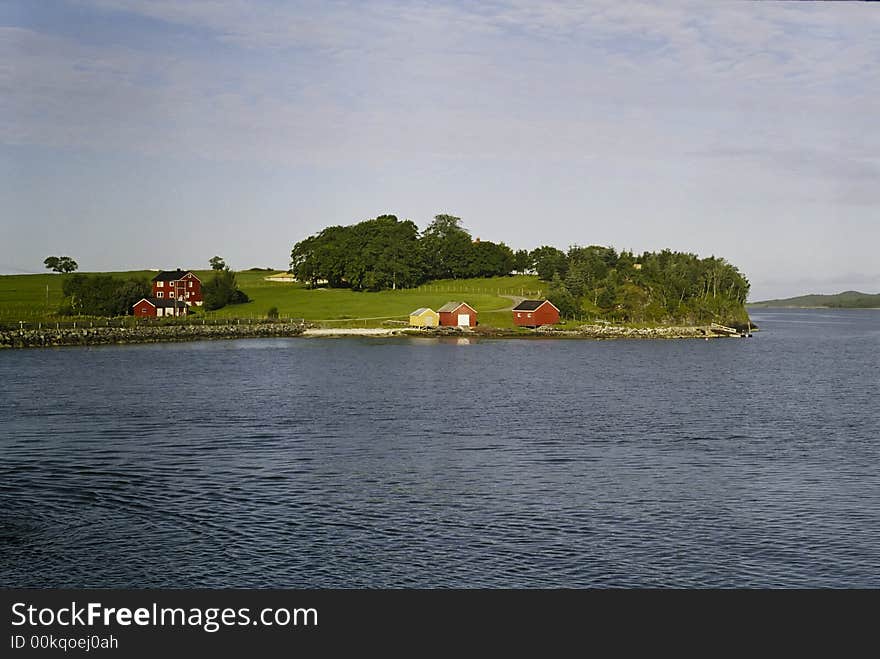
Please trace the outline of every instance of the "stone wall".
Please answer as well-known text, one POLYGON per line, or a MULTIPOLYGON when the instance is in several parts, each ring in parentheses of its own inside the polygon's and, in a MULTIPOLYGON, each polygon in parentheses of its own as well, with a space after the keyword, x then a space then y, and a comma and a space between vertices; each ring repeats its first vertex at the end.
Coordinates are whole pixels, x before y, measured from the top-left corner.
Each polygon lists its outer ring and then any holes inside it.
POLYGON ((18 348, 81 345, 98 345, 165 342, 218 339, 286 337, 299 336, 306 327, 301 324, 277 323, 261 323, 259 324, 235 324, 214 326, 193 325, 141 326, 128 328, 122 327, 117 328, 111 327, 12 330, 0 331, 0 348, 18 348))

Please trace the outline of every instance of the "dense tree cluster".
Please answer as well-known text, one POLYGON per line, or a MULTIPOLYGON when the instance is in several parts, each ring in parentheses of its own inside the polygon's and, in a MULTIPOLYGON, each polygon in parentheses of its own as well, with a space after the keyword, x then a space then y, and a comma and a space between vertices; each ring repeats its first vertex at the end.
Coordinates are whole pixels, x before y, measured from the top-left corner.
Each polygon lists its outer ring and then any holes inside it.
POLYGON ((482 277, 509 274, 514 266, 513 252, 506 245, 472 239, 469 232, 461 226, 459 218, 448 215, 438 215, 427 229, 420 234, 416 225, 410 220, 399 220, 395 215, 383 215, 349 226, 332 226, 294 245, 291 255, 291 272, 300 280, 315 285, 325 280, 330 287, 349 287, 355 290, 376 290, 412 287, 431 279, 482 277))
POLYGON ((746 320, 744 307, 750 284, 735 266, 718 257, 700 258, 693 254, 664 250, 658 253, 648 252, 638 255, 625 251, 618 253, 612 248, 599 246, 580 247, 575 245, 565 253, 551 247, 541 247, 532 252, 533 266, 541 278, 551 282, 548 298, 568 317, 602 317, 634 322, 679 322, 698 323, 712 320, 732 323, 746 320))
POLYGON ((118 316, 131 314, 133 305, 141 299, 150 295, 151 289, 146 279, 119 279, 109 275, 94 275, 74 274, 63 280, 62 289, 65 300, 58 312, 62 315, 118 316))
POLYGON ((546 244, 535 249, 513 251, 504 244, 473 239, 458 217, 439 214, 421 234, 411 220, 401 221, 391 214, 348 226, 332 226, 296 244, 291 253, 291 271, 298 279, 314 286, 324 282, 331 287, 349 287, 356 290, 376 290, 411 287, 429 280, 500 276, 513 272, 537 274, 539 278, 550 283, 548 297, 567 318, 603 318, 634 322, 672 322, 697 323, 711 320, 734 322, 746 319, 744 306, 750 283, 734 266, 719 257, 700 258, 693 254, 664 250, 658 253, 646 252, 640 255, 603 246, 573 246, 566 252, 546 244))

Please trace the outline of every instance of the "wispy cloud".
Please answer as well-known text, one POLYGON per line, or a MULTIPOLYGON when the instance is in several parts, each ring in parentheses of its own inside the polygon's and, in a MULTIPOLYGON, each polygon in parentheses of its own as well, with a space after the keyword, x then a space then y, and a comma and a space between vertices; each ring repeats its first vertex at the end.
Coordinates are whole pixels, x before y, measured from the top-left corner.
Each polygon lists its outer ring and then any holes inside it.
MULTIPOLYGON (((618 2, 499 0, 482 3, 381 0, 374 2, 255 2, 240 0, 67 0, 75 23, 60 26, 47 19, 0 26, 0 144, 81 149, 100 154, 130 154, 237 164, 243 169, 266 163, 332 172, 389 172, 397 188, 378 183, 376 196, 420 196, 426 205, 442 193, 463 199, 469 189, 474 208, 506 207, 508 218, 531 217, 552 205, 558 213, 619 215, 632 230, 621 238, 667 234, 635 219, 652 208, 681 221, 684 242, 712 226, 701 219, 709 212, 756 224, 785 205, 793 218, 854 217, 861 221, 859 243, 877 235, 864 218, 879 201, 880 133, 874 128, 880 105, 880 13, 864 3, 618 2), (511 184, 532 204, 509 200, 511 184), (143 39, 111 38, 115 26, 125 35, 149 35, 143 39)), ((807 254, 820 231, 797 233, 807 254)), ((364 197, 373 193, 369 183, 348 182, 364 197)), ((708 235, 693 249, 718 242, 708 235)), ((22 16, 38 6, 22 1, 22 16)), ((723 239, 737 245, 736 231, 723 239)))
MULTIPOLYGON (((845 113, 850 100, 878 77, 879 46, 872 15, 844 12, 831 27, 820 22, 814 9, 733 3, 711 4, 517 2, 470 5, 394 2, 368 3, 269 3, 200 1, 82 0, 82 5, 121 16, 136 16, 199 30, 211 44, 198 53, 150 52, 78 42, 70 38, 10 28, 0 33, 0 55, 15 64, 0 71, 7 120, 0 130, 3 141, 36 141, 149 151, 187 149, 218 158, 336 158, 345 153, 419 152, 497 156, 547 147, 551 152, 674 149, 676 143, 734 145, 751 136, 741 134, 742 121, 758 124, 776 114, 810 113, 816 132, 823 130, 813 112, 845 113), (843 87, 830 98, 815 89, 828 85, 843 87), (249 68, 236 63, 239 50, 250 60, 249 68)), ((873 110, 879 102, 866 95, 861 97, 873 110)), ((761 125, 754 141, 767 138, 761 125)))

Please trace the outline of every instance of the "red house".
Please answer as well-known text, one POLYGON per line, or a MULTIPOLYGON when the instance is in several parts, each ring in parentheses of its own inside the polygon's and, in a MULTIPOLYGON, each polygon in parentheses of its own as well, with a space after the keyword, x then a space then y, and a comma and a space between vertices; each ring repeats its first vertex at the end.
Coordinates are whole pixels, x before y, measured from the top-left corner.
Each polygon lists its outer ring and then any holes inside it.
POLYGON ((559 320, 559 309, 547 300, 524 300, 513 308, 513 320, 515 325, 527 327, 537 327, 543 325, 556 324, 559 320))
POLYGON ((183 271, 178 269, 174 271, 161 271, 152 280, 152 297, 158 300, 177 300, 182 301, 188 306, 201 306, 203 302, 200 279, 190 271, 183 271))
POLYGON ((132 306, 134 316, 139 317, 158 317, 180 315, 186 315, 187 311, 187 306, 185 302, 179 300, 169 299, 143 298, 132 306))
POLYGON ((438 309, 440 326, 463 327, 473 327, 477 325, 477 311, 464 302, 449 302, 438 309))

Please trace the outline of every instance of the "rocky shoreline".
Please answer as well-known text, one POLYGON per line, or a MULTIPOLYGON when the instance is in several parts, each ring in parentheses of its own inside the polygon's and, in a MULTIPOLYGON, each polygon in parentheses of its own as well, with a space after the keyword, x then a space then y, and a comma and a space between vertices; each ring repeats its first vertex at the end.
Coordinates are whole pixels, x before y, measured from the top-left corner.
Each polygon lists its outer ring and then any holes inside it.
POLYGON ((731 335, 715 332, 708 326, 671 326, 642 328, 605 324, 586 324, 569 330, 555 327, 539 328, 533 331, 525 333, 520 331, 504 330, 485 330, 478 328, 470 333, 480 336, 507 338, 545 338, 600 339, 694 339, 727 338, 731 335))
POLYGON ((732 335, 715 331, 709 326, 673 326, 642 328, 606 324, 588 324, 569 329, 563 329, 556 327, 545 327, 530 331, 481 327, 470 329, 449 328, 419 329, 408 329, 389 331, 389 333, 405 336, 442 337, 508 338, 531 339, 535 338, 605 339, 692 339, 727 338, 740 335, 732 335))
POLYGON ((300 324, 273 323, 264 324, 195 325, 182 325, 123 327, 65 328, 57 329, 52 328, 0 331, 0 348, 24 348, 124 344, 191 341, 200 340, 249 338, 294 337, 302 334, 305 328, 300 324))
POLYGON ((411 328, 389 329, 309 329, 308 325, 287 323, 262 323, 258 324, 141 326, 135 327, 106 327, 12 330, 0 331, 0 348, 27 348, 171 342, 224 339, 288 337, 431 337, 516 338, 520 339, 541 338, 576 339, 693 339, 728 338, 728 336, 714 331, 708 326, 677 326, 642 328, 600 324, 582 325, 570 330, 550 327, 529 331, 480 327, 471 329, 449 328, 417 329, 411 328))

